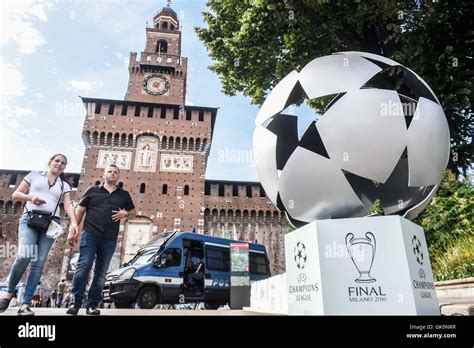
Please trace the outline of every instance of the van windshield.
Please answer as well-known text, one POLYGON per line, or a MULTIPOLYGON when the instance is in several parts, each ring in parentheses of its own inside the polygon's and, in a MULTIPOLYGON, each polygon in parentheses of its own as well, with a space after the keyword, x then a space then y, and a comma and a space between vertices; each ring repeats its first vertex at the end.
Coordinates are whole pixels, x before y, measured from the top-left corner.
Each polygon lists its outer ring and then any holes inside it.
POLYGON ((166 232, 162 233, 149 241, 143 248, 144 249, 150 246, 157 247, 150 250, 145 251, 141 253, 137 253, 131 260, 121 266, 123 267, 130 266, 138 263, 136 262, 140 259, 141 264, 147 263, 152 255, 158 252, 163 250, 166 243, 176 232, 166 232))
POLYGON ((134 265, 146 264, 155 253, 157 249, 155 248, 150 250, 140 253, 140 252, 136 254, 133 258, 122 266, 122 267, 134 265))
POLYGON ((129 264, 132 265, 139 265, 147 263, 155 253, 156 251, 157 250, 152 250, 140 255, 137 255, 136 260, 134 257, 134 262, 129 264))
POLYGON ((152 246, 156 246, 158 247, 162 245, 165 240, 173 234, 173 232, 165 232, 163 233, 162 233, 150 240, 144 247, 152 246))

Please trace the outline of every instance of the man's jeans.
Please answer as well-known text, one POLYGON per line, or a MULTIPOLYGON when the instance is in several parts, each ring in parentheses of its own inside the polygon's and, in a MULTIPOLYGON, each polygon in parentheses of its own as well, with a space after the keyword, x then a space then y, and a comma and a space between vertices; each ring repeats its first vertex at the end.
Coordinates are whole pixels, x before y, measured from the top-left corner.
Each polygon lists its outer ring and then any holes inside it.
POLYGON ((87 305, 88 308, 97 308, 101 298, 101 294, 105 283, 107 271, 117 243, 117 238, 105 238, 84 230, 81 235, 80 240, 80 253, 72 283, 72 293, 74 297, 74 306, 81 307, 85 290, 88 280, 90 271, 95 259, 95 268, 92 283, 88 292, 87 305))
POLYGON ((44 264, 50 249, 55 239, 48 238, 45 232, 40 232, 27 226, 27 215, 25 212, 21 217, 19 223, 19 245, 17 255, 9 276, 7 292, 14 293, 16 287, 31 261, 31 266, 26 285, 22 303, 31 306, 31 301, 40 279, 44 264))
POLYGON ((61 306, 63 299, 63 295, 65 294, 61 293, 58 293, 58 296, 56 302, 56 306, 57 308, 61 308, 61 306))

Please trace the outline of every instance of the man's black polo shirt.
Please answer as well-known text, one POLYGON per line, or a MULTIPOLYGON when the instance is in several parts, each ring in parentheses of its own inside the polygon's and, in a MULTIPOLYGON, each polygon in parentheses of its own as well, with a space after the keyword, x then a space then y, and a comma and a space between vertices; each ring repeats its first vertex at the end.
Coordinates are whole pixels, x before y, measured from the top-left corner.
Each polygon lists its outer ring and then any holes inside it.
POLYGON ((122 208, 129 211, 135 208, 133 202, 129 193, 118 186, 111 194, 104 188, 103 184, 88 188, 78 204, 87 208, 84 225, 84 229, 94 234, 108 238, 115 238, 118 236, 120 221, 115 222, 112 220, 113 210, 118 210, 122 208))

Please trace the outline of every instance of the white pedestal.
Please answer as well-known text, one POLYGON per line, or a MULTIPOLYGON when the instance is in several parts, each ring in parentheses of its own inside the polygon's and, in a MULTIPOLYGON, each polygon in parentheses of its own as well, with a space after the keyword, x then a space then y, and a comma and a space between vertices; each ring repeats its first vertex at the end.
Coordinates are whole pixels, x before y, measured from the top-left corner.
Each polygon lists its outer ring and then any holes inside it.
POLYGON ((440 315, 425 237, 421 227, 399 216, 387 216, 315 221, 286 235, 285 240, 288 298, 288 313, 295 315, 305 314, 316 315, 440 315))

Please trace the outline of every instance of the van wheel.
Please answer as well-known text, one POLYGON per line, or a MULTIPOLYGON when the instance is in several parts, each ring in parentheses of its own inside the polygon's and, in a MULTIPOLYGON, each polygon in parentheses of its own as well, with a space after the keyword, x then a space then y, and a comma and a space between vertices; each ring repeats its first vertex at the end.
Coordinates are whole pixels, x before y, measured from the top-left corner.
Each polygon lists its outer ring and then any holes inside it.
POLYGON ((155 307, 158 302, 158 293, 156 289, 152 287, 148 286, 143 288, 139 291, 137 298, 137 303, 141 310, 142 309, 151 309, 155 307))
POLYGON ((204 306, 206 309, 217 310, 221 305, 220 303, 210 302, 206 302, 204 305, 204 306))
POLYGON ((114 307, 120 309, 126 309, 131 308, 131 303, 127 302, 114 302, 114 307))

